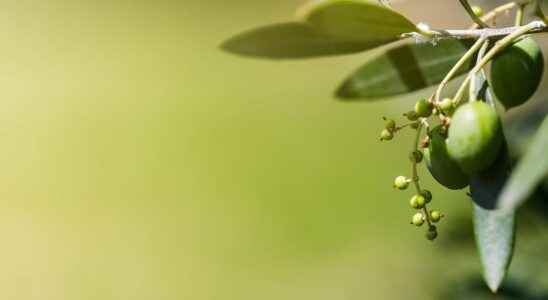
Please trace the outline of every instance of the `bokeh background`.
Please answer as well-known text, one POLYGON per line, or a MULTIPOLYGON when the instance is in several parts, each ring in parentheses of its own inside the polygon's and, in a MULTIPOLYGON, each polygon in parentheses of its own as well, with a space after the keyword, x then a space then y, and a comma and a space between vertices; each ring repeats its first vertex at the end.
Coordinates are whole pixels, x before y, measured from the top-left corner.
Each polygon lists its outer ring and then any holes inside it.
MULTIPOLYGON (((412 192, 397 192, 391 187, 394 176, 408 173, 407 149, 413 137, 409 131, 390 144, 377 142, 383 116, 397 116, 409 109, 419 93, 388 102, 338 103, 331 94, 342 79, 367 59, 367 54, 298 61, 277 62, 243 58, 221 52, 217 47, 223 39, 248 28, 288 19, 301 1, 135 0, 95 1, 69 0, 1 1, 0 10, 0 97, 2 105, 0 112, 0 299, 240 299, 447 299, 466 282, 479 282, 480 265, 473 246, 470 203, 464 191, 452 192, 439 188, 421 168, 426 187, 434 193, 434 206, 447 214, 447 221, 440 225, 440 239, 435 243, 426 242, 423 231, 408 224, 412 213, 407 204, 412 192)), ((455 1, 394 1, 394 6, 415 21, 425 21, 437 27, 465 27, 469 21, 455 1)), ((533 285, 527 276, 542 273, 543 265, 528 262, 526 254, 543 249, 518 242, 517 254, 511 269, 517 281, 533 285), (519 269, 525 269, 529 275, 520 276, 519 269)))

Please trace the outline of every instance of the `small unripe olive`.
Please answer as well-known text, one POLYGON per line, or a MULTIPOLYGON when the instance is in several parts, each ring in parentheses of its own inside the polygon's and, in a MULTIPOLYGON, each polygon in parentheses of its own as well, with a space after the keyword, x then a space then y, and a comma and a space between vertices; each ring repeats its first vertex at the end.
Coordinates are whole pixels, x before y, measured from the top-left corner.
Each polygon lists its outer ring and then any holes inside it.
POLYGON ((450 189, 461 189, 469 185, 469 178, 460 168, 456 161, 448 155, 446 140, 446 131, 442 126, 438 125, 430 131, 430 142, 428 148, 424 150, 424 155, 427 167, 434 179, 444 186, 450 189))
POLYGON ((540 84, 543 72, 544 64, 542 52, 538 44, 530 37, 526 37, 508 47, 492 59, 490 78, 490 83, 495 95, 507 109, 520 105, 527 101, 534 93, 540 84))
POLYGON ((416 213, 412 218, 412 224, 416 226, 420 226, 423 225, 424 221, 424 217, 422 213, 416 213))
POLYGON ((411 152, 409 156, 410 161, 416 163, 420 163, 423 159, 423 153, 420 151, 416 150, 412 152, 411 152))
POLYGON ((478 173, 487 168, 494 162, 502 145, 503 139, 503 135, 500 120, 494 108, 483 102, 476 101, 463 105, 457 109, 452 119, 448 133, 447 146, 447 150, 450 157, 457 162, 463 172, 470 175, 478 173))
POLYGON ((385 129, 381 132, 380 136, 380 140, 383 141, 388 141, 393 139, 394 135, 392 131, 385 129))
POLYGON ((394 120, 392 119, 385 119, 385 129, 392 132, 393 131, 396 129, 396 124, 394 120))
POLYGON ((431 241, 435 240, 437 236, 437 230, 435 226, 431 226, 426 233, 426 238, 431 241))
POLYGON ((430 219, 434 222, 439 222, 443 215, 439 212, 440 211, 435 210, 430 212, 430 219))
POLYGON ((415 121, 418 120, 419 116, 414 112, 416 111, 410 111, 404 114, 404 115, 407 119, 411 121, 415 121))
POLYGON ((416 102, 416 103, 414 107, 414 110, 417 116, 422 117, 429 117, 432 113, 433 105, 426 99, 423 98, 416 102))
POLYGON ((430 203, 430 202, 432 199, 432 195, 430 191, 428 190, 423 190, 420 192, 421 196, 423 196, 426 201, 426 203, 430 203))
POLYGON ((447 115, 451 115, 454 110, 454 106, 453 102, 451 98, 444 98, 443 100, 438 103, 438 106, 441 111, 445 114, 447 115))
POLYGON ((426 202, 425 198, 421 195, 414 195, 410 200, 410 206, 415 209, 419 209, 423 208, 426 203, 426 202))
POLYGON ((476 16, 481 17, 483 14, 483 10, 480 6, 474 5, 472 6, 471 7, 472 11, 476 16))
POLYGON ((401 190, 404 190, 408 188, 410 181, 409 179, 404 176, 399 176, 395 178, 394 183, 394 187, 401 190))

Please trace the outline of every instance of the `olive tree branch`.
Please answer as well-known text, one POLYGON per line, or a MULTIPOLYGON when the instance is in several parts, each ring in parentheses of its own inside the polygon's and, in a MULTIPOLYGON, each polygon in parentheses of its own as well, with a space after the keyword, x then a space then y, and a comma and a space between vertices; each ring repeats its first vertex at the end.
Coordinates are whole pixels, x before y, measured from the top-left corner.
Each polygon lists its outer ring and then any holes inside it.
POLYGON ((531 33, 548 32, 548 26, 542 21, 533 21, 528 24, 523 26, 515 26, 496 28, 470 29, 447 29, 441 30, 429 29, 427 25, 421 23, 419 27, 421 32, 402 33, 402 37, 413 37, 419 41, 428 41, 435 42, 442 39, 447 39, 451 38, 456 39, 477 39, 483 37, 489 38, 507 36, 521 31, 525 28, 528 28, 526 32, 531 33))

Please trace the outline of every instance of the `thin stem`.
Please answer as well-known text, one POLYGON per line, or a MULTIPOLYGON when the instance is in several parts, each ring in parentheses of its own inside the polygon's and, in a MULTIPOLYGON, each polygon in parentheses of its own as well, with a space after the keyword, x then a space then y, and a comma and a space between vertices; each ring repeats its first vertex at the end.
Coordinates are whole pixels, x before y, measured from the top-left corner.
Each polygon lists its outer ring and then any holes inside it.
POLYGON ((521 26, 523 21, 524 15, 524 9, 525 5, 524 4, 520 4, 522 5, 519 5, 517 11, 516 10, 515 22, 515 26, 521 26))
POLYGON ((473 10, 469 4, 467 0, 459 0, 459 1, 466 11, 473 21, 481 28, 488 28, 491 27, 487 24, 474 13, 473 10))
POLYGON ((438 87, 435 93, 435 101, 438 102, 440 101, 441 93, 443 89, 459 70, 478 50, 481 46, 487 39, 487 37, 482 37, 476 41, 472 46, 459 60, 447 74, 438 87))
POLYGON ((476 73, 484 67, 495 55, 506 47, 511 43, 517 38, 524 34, 536 29, 541 28, 546 28, 546 24, 541 21, 534 21, 526 25, 519 27, 519 29, 513 32, 497 42, 496 42, 494 47, 489 51, 486 54, 480 62, 470 71, 468 75, 464 81, 461 85, 454 99, 455 104, 458 104, 462 97, 471 79, 472 75, 476 73))
MULTIPOLYGON (((470 101, 472 102, 477 100, 476 79, 477 78, 473 78, 470 82, 469 97, 470 101)), ((484 56, 489 44, 489 40, 487 40, 482 44, 481 48, 478 53, 477 59, 477 63, 481 62, 484 56)))
MULTIPOLYGON (((487 23, 488 22, 494 19, 499 15, 517 6, 519 4, 516 2, 511 2, 497 7, 487 13, 482 17, 481 16, 482 21, 487 23)), ((476 29, 480 27, 475 23, 469 28, 472 29, 476 29)))
POLYGON ((535 15, 543 20, 543 21, 548 22, 548 18, 545 15, 543 11, 541 6, 540 1, 536 1, 535 3, 535 7, 534 12, 535 10, 535 15))
MULTIPOLYGON (((412 180, 416 190, 417 195, 421 194, 422 190, 420 186, 418 174, 417 169, 417 162, 413 160, 412 165, 412 180)), ((418 124, 417 133, 412 145, 412 151, 417 151, 419 143, 423 125, 422 121, 418 124)), ((430 216, 427 209, 427 205, 425 204, 423 208, 424 216, 425 219, 429 227, 433 226, 432 225, 430 218, 430 216)))

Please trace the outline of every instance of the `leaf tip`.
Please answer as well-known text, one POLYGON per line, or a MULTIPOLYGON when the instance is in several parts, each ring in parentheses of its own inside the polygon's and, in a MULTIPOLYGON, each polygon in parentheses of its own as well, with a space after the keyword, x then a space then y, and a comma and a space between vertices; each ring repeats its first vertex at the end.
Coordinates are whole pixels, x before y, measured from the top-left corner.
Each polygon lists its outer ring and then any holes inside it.
POLYGON ((499 288, 502 283, 503 279, 502 277, 494 277, 486 276, 485 279, 487 285, 491 291, 491 292, 496 293, 497 293, 499 288))
POLYGON ((335 91, 334 94, 337 99, 343 101, 347 101, 356 96, 352 89, 348 81, 344 81, 335 91))

